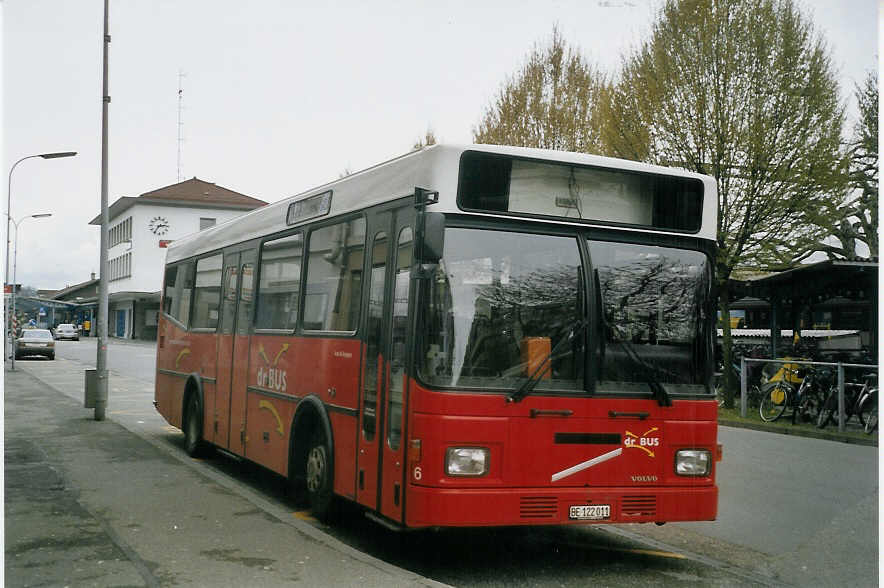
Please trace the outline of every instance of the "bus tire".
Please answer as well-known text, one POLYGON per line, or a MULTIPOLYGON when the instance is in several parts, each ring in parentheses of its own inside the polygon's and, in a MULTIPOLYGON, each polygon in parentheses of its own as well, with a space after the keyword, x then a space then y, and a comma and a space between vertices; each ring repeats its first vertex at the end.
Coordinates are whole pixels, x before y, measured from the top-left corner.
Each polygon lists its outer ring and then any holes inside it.
POLYGON ((199 457, 203 455, 206 447, 202 435, 202 410, 198 395, 191 392, 185 405, 185 410, 183 426, 184 437, 184 448, 187 454, 192 457, 199 457))
POLYGON ((307 497, 311 513, 315 518, 325 521, 329 520, 332 509, 333 495, 333 474, 330 457, 331 451, 321 430, 315 430, 312 436, 307 453, 305 470, 306 474, 305 480, 307 497))

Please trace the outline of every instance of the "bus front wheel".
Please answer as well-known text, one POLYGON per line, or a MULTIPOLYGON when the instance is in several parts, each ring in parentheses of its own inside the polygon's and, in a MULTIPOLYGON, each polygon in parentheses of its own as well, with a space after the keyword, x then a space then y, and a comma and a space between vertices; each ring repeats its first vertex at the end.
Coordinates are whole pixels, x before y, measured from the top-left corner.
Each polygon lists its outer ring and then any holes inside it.
POLYGON ((332 488, 333 480, 329 457, 330 451, 324 437, 321 433, 316 433, 312 437, 307 454, 306 465, 306 490, 311 512, 315 517, 321 520, 328 520, 331 511, 333 495, 332 488))

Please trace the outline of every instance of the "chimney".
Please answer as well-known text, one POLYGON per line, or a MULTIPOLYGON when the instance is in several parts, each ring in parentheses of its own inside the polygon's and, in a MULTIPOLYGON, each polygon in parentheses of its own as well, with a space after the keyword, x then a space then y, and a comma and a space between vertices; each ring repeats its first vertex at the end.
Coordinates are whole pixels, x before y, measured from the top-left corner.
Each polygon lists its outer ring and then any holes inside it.
POLYGON ((96 278, 95 272, 91 272, 91 276, 90 280, 95 280, 96 278))

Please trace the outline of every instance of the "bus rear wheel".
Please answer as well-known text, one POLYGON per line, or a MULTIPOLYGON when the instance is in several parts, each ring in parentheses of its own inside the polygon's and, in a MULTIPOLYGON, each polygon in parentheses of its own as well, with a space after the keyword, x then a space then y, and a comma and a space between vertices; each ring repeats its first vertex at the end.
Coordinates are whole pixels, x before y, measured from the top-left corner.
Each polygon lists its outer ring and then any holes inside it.
POLYGON ((184 447, 187 454, 192 457, 200 457, 205 451, 205 443, 202 438, 202 413, 199 400, 196 394, 191 394, 186 405, 184 421, 183 427, 185 436, 184 447))
POLYGON ((306 460, 306 490, 311 512, 317 519, 328 520, 332 507, 333 494, 332 490, 333 476, 330 466, 330 451, 324 437, 321 433, 317 433, 312 436, 306 460))

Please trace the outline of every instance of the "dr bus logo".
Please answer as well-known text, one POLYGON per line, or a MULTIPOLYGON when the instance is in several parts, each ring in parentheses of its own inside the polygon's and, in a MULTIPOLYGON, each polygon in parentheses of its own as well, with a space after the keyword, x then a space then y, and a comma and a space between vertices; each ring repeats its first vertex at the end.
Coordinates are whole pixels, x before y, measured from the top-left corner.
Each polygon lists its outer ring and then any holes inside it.
POLYGON ((660 438, 657 436, 649 436, 659 430, 656 426, 641 435, 637 435, 629 431, 625 431, 624 447, 628 449, 632 448, 641 450, 647 453, 649 457, 654 458, 655 456, 653 449, 660 446, 660 438))
POLYGON ((285 392, 287 388, 286 375, 286 371, 277 367, 281 356, 286 352, 290 345, 284 343, 272 362, 268 359, 262 343, 258 349, 258 356, 262 358, 266 365, 257 367, 257 385, 258 387, 280 392, 285 392))

